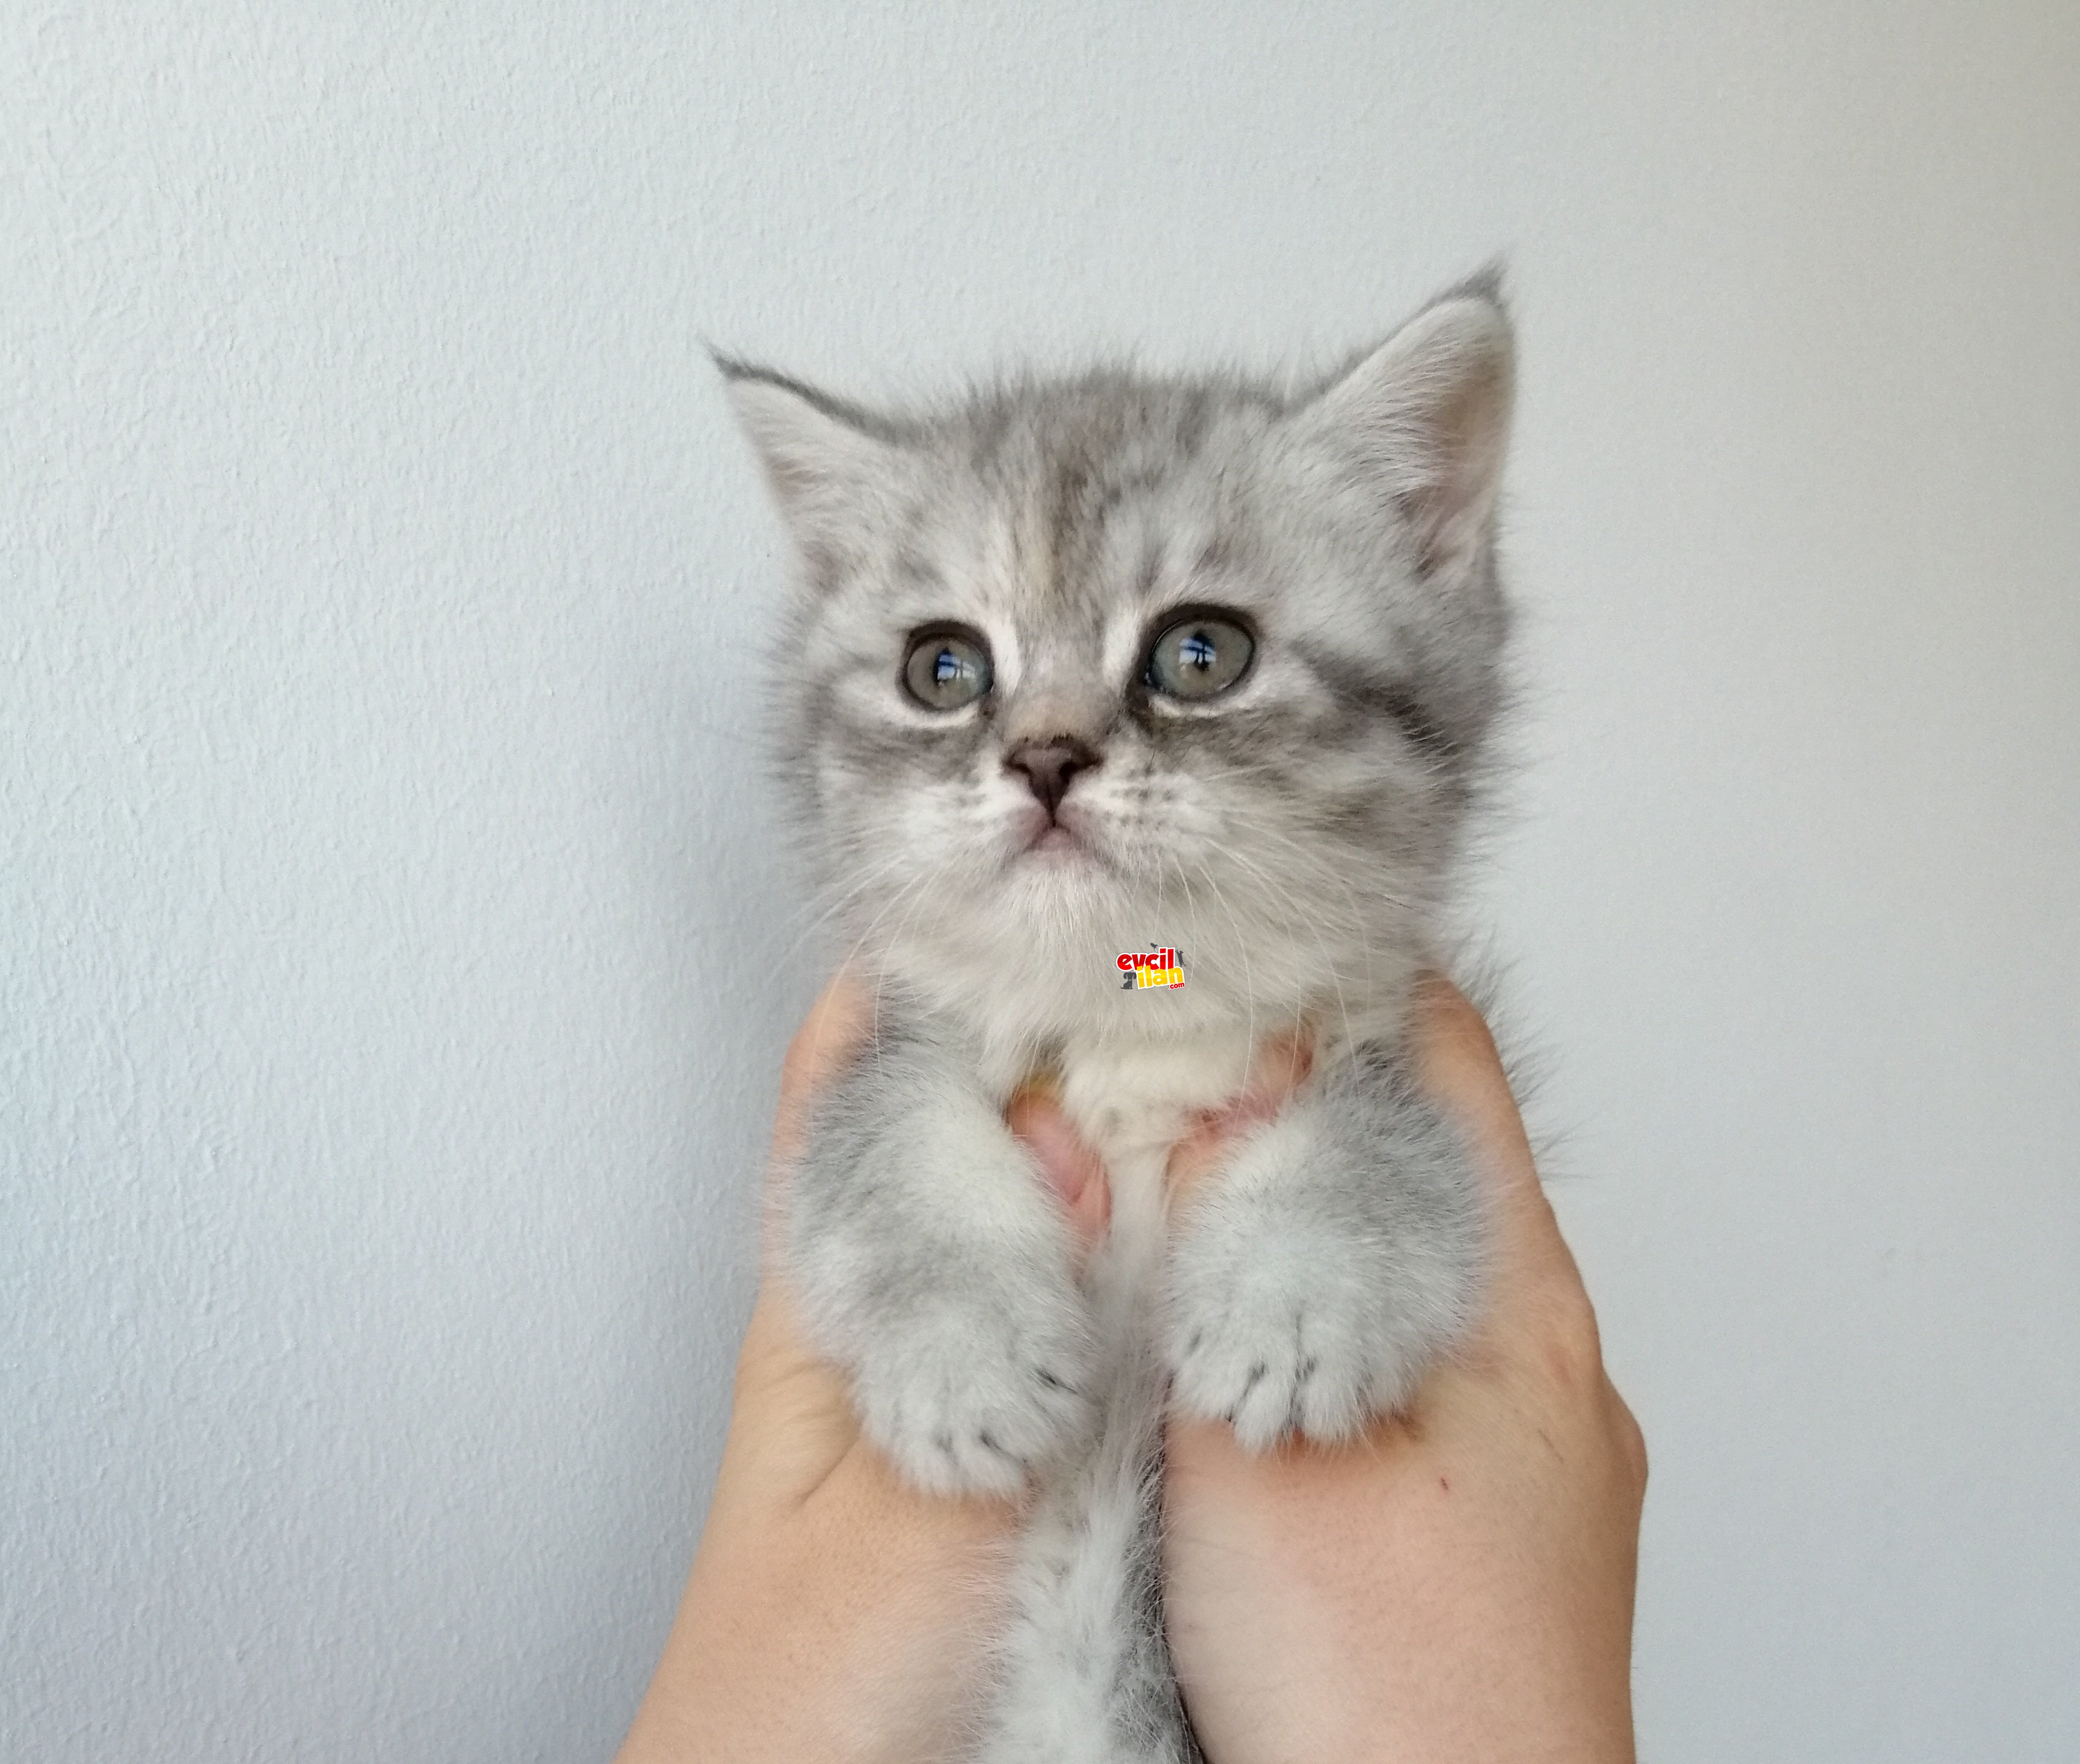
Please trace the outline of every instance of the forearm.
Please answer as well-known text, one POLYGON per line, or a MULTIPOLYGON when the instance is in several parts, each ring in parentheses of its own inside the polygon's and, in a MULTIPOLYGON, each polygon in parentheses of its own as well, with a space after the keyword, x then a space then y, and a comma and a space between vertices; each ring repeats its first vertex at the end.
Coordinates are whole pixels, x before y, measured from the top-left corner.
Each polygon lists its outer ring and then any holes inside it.
POLYGON ((835 1764, 907 1764, 957 1755, 967 1706, 983 1673, 1001 1592, 1008 1515, 992 1503, 937 1502, 925 1514, 876 1457, 855 1452, 786 1524, 709 1527, 662 1660, 620 1757, 620 1764, 795 1764, 811 1758, 835 1764))
POLYGON ((1348 1445, 1247 1452, 1226 1425, 1175 1425, 1169 1438, 1164 1542, 1172 1648, 1196 1728, 1213 1764, 1277 1764, 1333 1758, 1343 1764, 1631 1764, 1629 1670, 1633 1590, 1646 1463, 1638 1429, 1604 1373, 1594 1312, 1541 1190, 1491 1041, 1465 1001, 1440 987, 1429 1002, 1422 1063, 1425 1085, 1458 1122, 1485 1182, 1495 1244, 1486 1314, 1478 1328, 1430 1372, 1410 1403, 1348 1445))
POLYGON ((1541 1496, 1478 1447, 1440 1451, 1390 1422, 1349 1447, 1252 1460, 1218 1426, 1173 1433, 1170 1546, 1182 1574, 1171 1619, 1185 1688, 1212 1764, 1281 1764, 1333 1758, 1343 1764, 1457 1764, 1469 1759, 1544 1764, 1630 1764, 1629 1670, 1634 1496, 1625 1469, 1594 1439, 1556 1437, 1552 1449, 1605 1462, 1590 1469, 1563 1513, 1536 1511, 1541 1496))
MULTIPOLYGON (((790 1764, 811 1758, 837 1764, 903 1764, 957 1755, 965 1712, 986 1674, 1017 1515, 1009 1502, 928 1498, 903 1482, 885 1460, 866 1446, 843 1380, 810 1344, 785 1276, 770 1266, 740 1353, 729 1435, 692 1571, 663 1656, 619 1757, 619 1764, 790 1764)), ((782 1193, 787 1162, 799 1152, 810 1098, 847 1067, 866 1028, 866 1001, 841 982, 820 999, 788 1053, 774 1143, 782 1193)))

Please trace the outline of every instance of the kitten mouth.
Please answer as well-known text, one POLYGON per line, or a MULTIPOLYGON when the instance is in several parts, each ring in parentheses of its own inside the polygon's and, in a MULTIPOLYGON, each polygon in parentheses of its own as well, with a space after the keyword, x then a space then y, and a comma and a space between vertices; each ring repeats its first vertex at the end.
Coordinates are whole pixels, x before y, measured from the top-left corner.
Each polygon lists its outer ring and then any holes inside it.
POLYGON ((1039 831, 1026 845, 1024 855, 1059 859, 1093 855, 1086 842, 1070 829, 1059 822, 1050 822, 1039 831))
POLYGON ((1068 818, 1041 817, 1013 854, 1013 863, 1028 863, 1045 868, 1074 867, 1084 864, 1102 865, 1105 858, 1085 832, 1071 825, 1068 818))

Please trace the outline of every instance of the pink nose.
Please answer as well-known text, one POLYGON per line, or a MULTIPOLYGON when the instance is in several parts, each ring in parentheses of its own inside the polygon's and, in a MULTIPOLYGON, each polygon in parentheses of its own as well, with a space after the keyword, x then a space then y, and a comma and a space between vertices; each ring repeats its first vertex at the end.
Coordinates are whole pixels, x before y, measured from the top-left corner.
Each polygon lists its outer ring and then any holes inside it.
POLYGON ((1102 755, 1086 743, 1073 737, 1057 736, 1042 741, 1025 741, 1009 750, 1004 761, 1008 770, 1023 774, 1035 797, 1043 804, 1051 821, 1075 775, 1100 765, 1102 755))

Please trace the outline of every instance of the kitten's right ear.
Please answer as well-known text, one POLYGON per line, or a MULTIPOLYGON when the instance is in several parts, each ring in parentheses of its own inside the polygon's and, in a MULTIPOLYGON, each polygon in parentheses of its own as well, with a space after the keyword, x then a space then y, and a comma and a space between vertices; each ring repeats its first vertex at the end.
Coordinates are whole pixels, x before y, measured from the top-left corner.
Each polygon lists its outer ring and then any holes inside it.
POLYGON ((715 358, 740 422, 759 454, 772 493, 799 544, 811 559, 841 553, 885 512, 904 472, 907 450, 892 424, 777 372, 718 354, 715 358))

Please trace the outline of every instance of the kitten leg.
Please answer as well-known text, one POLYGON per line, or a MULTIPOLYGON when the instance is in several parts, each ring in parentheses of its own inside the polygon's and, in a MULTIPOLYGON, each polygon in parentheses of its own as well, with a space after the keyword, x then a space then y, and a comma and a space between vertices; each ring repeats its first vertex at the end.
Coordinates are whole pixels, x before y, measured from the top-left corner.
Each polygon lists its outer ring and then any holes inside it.
POLYGON ((1085 1300, 1076 1282, 1070 1231, 1061 1209, 968 1062, 926 1034, 883 1027, 879 1040, 819 1107, 788 1196, 789 1264, 812 1339, 852 1380, 854 1401, 867 1434, 917 1485, 936 1493, 1016 1493, 1036 1467, 1061 1456, 1089 1430, 1095 1347, 1085 1300))
POLYGON ((1170 1263, 1165 1334, 1176 1405, 1187 1415, 1229 1420, 1246 1448, 1264 1450, 1291 1431, 1323 1443, 1346 1438, 1408 1400, 1426 1367, 1471 1323, 1478 1299, 1484 1230, 1478 1179, 1458 1136, 1389 1055, 1362 1048, 1248 1138, 1192 1203, 1170 1263))

